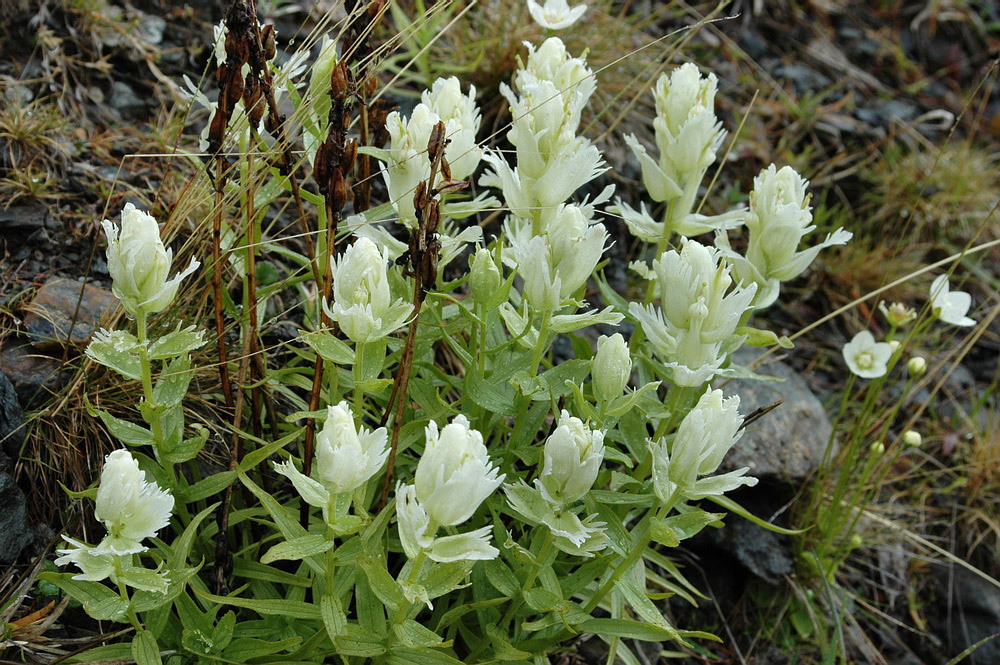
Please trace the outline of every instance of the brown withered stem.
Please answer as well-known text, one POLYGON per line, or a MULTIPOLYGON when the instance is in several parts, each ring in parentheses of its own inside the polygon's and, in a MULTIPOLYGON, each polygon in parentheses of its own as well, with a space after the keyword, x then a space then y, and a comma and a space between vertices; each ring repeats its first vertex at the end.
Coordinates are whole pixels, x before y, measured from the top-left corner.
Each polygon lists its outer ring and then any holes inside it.
MULTIPOLYGON (((345 31, 341 50, 342 56, 331 72, 331 103, 327 138, 317 149, 313 177, 324 200, 326 223, 326 250, 322 267, 323 279, 317 294, 318 304, 332 297, 332 260, 335 255, 335 242, 337 230, 348 198, 347 180, 353 173, 357 159, 358 139, 347 140, 347 131, 351 121, 351 106, 367 94, 375 79, 364 73, 371 51, 369 39, 375 24, 384 13, 383 0, 373 0, 360 12, 356 2, 349 2, 347 8, 350 22, 345 31), (359 71, 363 73, 365 91, 358 90, 359 71)), ((323 382, 324 361, 317 353, 314 369, 309 411, 318 411, 323 382)), ((303 472, 308 476, 311 471, 314 447, 316 422, 313 417, 307 420, 303 460, 303 472)), ((331 322, 324 309, 320 307, 321 326, 330 327, 331 322)), ((308 506, 304 502, 299 515, 304 525, 308 520, 308 506)))
POLYGON ((444 194, 462 189, 468 185, 468 181, 452 179, 450 168, 444 154, 448 141, 445 137, 446 128, 443 122, 438 122, 431 133, 427 147, 431 168, 427 181, 419 184, 414 195, 417 224, 411 231, 408 251, 397 260, 405 266, 405 274, 413 278, 413 307, 405 344, 389 401, 380 424, 385 425, 395 403, 395 410, 387 468, 380 499, 379 510, 385 507, 392 478, 400 431, 407 402, 406 398, 411 371, 419 317, 426 293, 436 280, 440 245, 437 235, 441 218, 439 197, 444 194), (434 184, 439 172, 442 179, 437 189, 434 184))

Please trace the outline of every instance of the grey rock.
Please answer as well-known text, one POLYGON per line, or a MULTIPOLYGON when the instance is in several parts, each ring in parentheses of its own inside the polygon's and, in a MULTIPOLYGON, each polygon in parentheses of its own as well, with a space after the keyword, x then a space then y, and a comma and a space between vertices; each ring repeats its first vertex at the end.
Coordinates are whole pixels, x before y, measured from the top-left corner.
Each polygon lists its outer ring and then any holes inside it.
POLYGON ((58 360, 35 351, 27 340, 20 338, 8 338, 0 350, 0 369, 6 376, 14 388, 19 401, 22 406, 29 409, 41 404, 59 385, 61 377, 59 371, 62 365, 58 360))
POLYGON ((9 470, 13 461, 18 456, 25 437, 25 421, 24 414, 13 385, 4 373, 0 370, 0 471, 9 470))
POLYGON ((165 20, 159 16, 138 12, 139 16, 136 26, 136 35, 142 40, 150 44, 157 45, 162 42, 166 26, 165 20))
POLYGON ((144 116, 147 112, 147 106, 145 101, 139 97, 132 87, 121 81, 114 81, 111 88, 109 101, 111 106, 124 117, 129 118, 135 118, 144 116))
POLYGON ((733 517, 726 520, 725 528, 708 530, 708 534, 713 544, 730 553, 753 574, 772 585, 779 585, 783 576, 792 573, 793 563, 791 553, 778 535, 742 518, 733 517))
MULTIPOLYGON (((749 474, 762 480, 799 482, 809 476, 821 463, 832 431, 832 425, 820 401, 809 388, 804 379, 787 364, 769 359, 755 372, 781 378, 781 382, 760 381, 740 379, 731 381, 724 390, 728 395, 737 394, 740 398, 740 412, 746 415, 780 401, 780 405, 746 427, 744 435, 724 459, 720 473, 749 466, 749 474)), ((745 348, 735 353, 734 362, 746 366, 761 354, 759 350, 745 348)))
POLYGON ((0 471, 0 562, 9 563, 16 559, 20 553, 34 542, 35 537, 28 516, 26 498, 9 473, 0 471))
POLYGON ((801 63, 779 65, 774 69, 773 73, 776 78, 782 78, 790 80, 794 85, 796 92, 801 93, 820 90, 831 85, 831 79, 825 75, 801 63))
MULTIPOLYGON (((955 566, 950 568, 941 567, 938 579, 943 592, 939 595, 943 617, 946 621, 944 627, 952 655, 956 655, 975 644, 1000 632, 1000 590, 979 576, 963 567, 955 566)), ((1000 662, 1000 638, 995 638, 982 645, 968 657, 959 662, 963 665, 995 665, 1000 662)))
POLYGON ((53 228, 55 221, 51 219, 47 209, 43 205, 35 203, 26 205, 15 206, 5 209, 0 209, 0 229, 15 231, 33 231, 43 228, 53 228))

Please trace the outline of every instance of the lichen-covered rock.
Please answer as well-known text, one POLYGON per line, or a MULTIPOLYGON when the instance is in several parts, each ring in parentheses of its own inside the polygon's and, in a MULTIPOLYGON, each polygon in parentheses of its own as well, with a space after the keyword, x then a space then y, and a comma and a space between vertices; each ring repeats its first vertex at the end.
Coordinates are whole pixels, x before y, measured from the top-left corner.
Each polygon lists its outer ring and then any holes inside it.
POLYGON ((48 281, 39 289, 28 306, 24 321, 25 329, 38 349, 52 349, 60 346, 67 341, 76 345, 85 345, 105 315, 111 310, 115 298, 109 290, 67 279, 57 278, 48 281))

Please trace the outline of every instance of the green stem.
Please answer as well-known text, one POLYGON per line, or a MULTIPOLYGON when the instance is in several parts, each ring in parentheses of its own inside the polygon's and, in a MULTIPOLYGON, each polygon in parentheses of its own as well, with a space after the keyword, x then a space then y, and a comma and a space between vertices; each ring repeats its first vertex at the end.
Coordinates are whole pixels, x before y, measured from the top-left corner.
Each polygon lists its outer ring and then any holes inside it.
POLYGON ((155 404, 152 380, 152 368, 148 350, 147 314, 140 311, 137 315, 137 334, 139 342, 140 375, 143 391, 144 400, 149 407, 149 417, 148 421, 152 434, 154 451, 157 459, 163 467, 170 482, 171 489, 175 491, 177 484, 173 464, 168 461, 163 449, 165 444, 162 425, 158 405, 155 404))
MULTIPOLYGON (((335 570, 334 555, 335 545, 332 545, 326 552, 325 560, 326 566, 326 573, 325 586, 327 595, 334 596, 334 576, 335 570)), ((327 526, 327 539, 334 543, 335 537, 332 527, 327 526)))
POLYGON ((122 601, 126 604, 128 617, 131 624, 137 632, 143 630, 142 625, 139 621, 131 602, 128 593, 124 580, 124 573, 120 555, 113 556, 113 562, 118 590, 122 601))
MULTIPOLYGON (((537 340, 532 352, 532 359, 529 367, 529 371, 533 376, 537 376, 537 371, 545 348, 552 317, 552 311, 546 311, 543 315, 542 322, 538 334, 537 340)), ((509 441, 514 442, 519 441, 521 436, 524 423, 527 419, 527 415, 532 400, 528 397, 523 397, 515 423, 515 428, 509 441)), ((532 325, 529 321, 528 325, 532 325)))
POLYGON ((672 508, 680 498, 680 492, 676 490, 672 496, 654 512, 650 510, 638 525, 634 533, 635 542, 630 550, 616 568, 612 574, 591 598, 584 608, 585 613, 591 613, 614 587, 624 574, 630 570, 643 556, 652 539, 650 532, 650 523, 653 516, 660 517, 665 516, 672 508))
POLYGON ((512 602, 501 620, 500 625, 504 627, 508 625, 524 602, 524 594, 531 589, 534 582, 549 558, 554 542, 554 538, 551 529, 546 529, 546 535, 542 545, 529 574, 521 588, 521 596, 512 602))
POLYGON ((360 425, 363 420, 363 410, 364 406, 363 399, 363 394, 360 388, 363 378, 364 350, 365 344, 361 343, 357 343, 355 347, 355 360, 353 370, 354 379, 353 400, 353 409, 354 415, 360 425))

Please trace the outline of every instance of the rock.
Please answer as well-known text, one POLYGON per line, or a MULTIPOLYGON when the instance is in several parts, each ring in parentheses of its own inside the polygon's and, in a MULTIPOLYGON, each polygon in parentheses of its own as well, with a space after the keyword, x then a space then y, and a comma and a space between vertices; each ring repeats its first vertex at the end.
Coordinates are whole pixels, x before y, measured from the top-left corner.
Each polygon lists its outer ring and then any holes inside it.
MULTIPOLYGON (((780 405, 748 426, 744 435, 723 461, 720 472, 725 472, 749 466, 749 474, 762 480, 799 482, 809 476, 821 463, 832 431, 832 426, 820 401, 811 391, 802 377, 786 364, 769 358, 756 372, 781 378, 782 382, 759 381, 742 379, 731 381, 724 390, 727 395, 740 395, 740 412, 747 415, 759 408, 768 406, 780 401, 780 405)), ((745 348, 736 353, 734 359, 737 364, 746 366, 761 354, 759 350, 745 348)))
POLYGON ((10 470, 13 461, 18 456, 25 437, 24 427, 25 423, 24 414, 16 393, 15 387, 2 371, 0 371, 0 471, 10 470))
MULTIPOLYGON (((944 622, 942 628, 949 643, 951 655, 955 656, 970 647, 1000 631, 1000 589, 987 582, 981 577, 963 567, 941 567, 938 576, 939 585, 943 588, 939 596, 941 617, 944 622)), ((1000 662, 1000 637, 985 643, 960 663, 964 665, 995 665, 1000 662)))
POLYGON ((816 92, 831 85, 832 81, 825 75, 801 63, 781 64, 773 70, 773 76, 790 80, 793 84, 797 93, 816 92))
POLYGON ((142 119, 147 113, 147 106, 145 101, 135 92, 131 86, 121 81, 114 81, 111 88, 109 101, 111 106, 125 118, 136 119, 142 119))
POLYGON ((24 326, 38 349, 55 349, 65 343, 68 334, 70 343, 77 345, 86 345, 101 320, 111 309, 114 303, 114 295, 108 290, 62 278, 50 280, 40 288, 27 308, 28 312, 24 318, 24 326))
POLYGON ((49 214, 47 208, 40 204, 34 203, 26 205, 15 206, 5 209, 0 209, 0 229, 15 231, 33 231, 43 228, 52 228, 57 223, 49 214))
POLYGON ((35 351, 26 339, 7 339, 0 353, 0 372, 4 373, 13 386, 20 404, 25 408, 30 408, 42 402, 50 392, 58 387, 61 363, 55 359, 35 351))
POLYGON ((728 552, 753 574, 772 585, 780 584, 783 576, 791 573, 793 566, 792 555, 783 541, 777 534, 740 517, 734 516, 726 520, 725 527, 721 529, 708 529, 707 532, 713 544, 728 552))
POLYGON ((26 498, 9 473, 0 471, 0 562, 11 563, 27 547, 33 543, 35 538, 28 517, 26 498))

